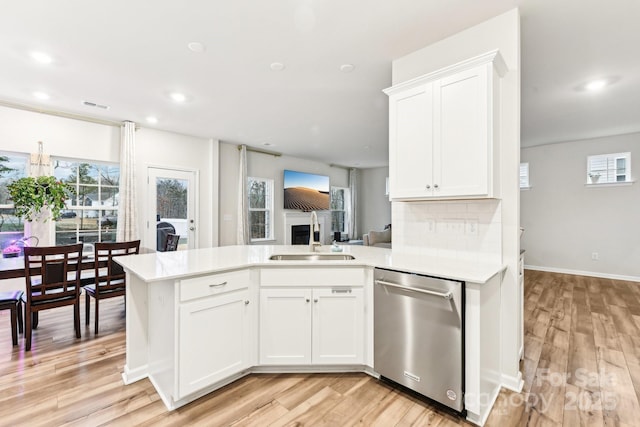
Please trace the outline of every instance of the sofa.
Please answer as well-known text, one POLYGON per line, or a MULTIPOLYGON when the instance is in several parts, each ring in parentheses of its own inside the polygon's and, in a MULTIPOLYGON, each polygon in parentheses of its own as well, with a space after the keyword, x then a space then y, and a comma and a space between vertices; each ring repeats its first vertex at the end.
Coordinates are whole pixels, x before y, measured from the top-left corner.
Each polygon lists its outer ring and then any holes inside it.
POLYGON ((392 248, 391 237, 391 226, 390 224, 385 227, 384 231, 376 231, 372 230, 368 233, 363 235, 363 245, 368 246, 388 248, 392 248))

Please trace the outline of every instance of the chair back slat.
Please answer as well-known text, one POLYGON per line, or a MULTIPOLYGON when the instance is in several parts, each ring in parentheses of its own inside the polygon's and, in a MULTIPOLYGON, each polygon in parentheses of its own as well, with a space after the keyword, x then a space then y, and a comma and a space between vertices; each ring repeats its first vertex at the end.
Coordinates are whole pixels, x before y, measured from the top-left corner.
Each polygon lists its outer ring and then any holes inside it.
POLYGON ((126 283, 126 275, 124 270, 121 265, 116 262, 116 258, 122 256, 137 254, 139 253, 140 240, 134 240, 136 241, 109 243, 95 243, 95 259, 94 263, 95 275, 95 293, 123 291, 126 283))
POLYGON ((24 247, 25 263, 25 273, 27 294, 32 304, 41 304, 51 301, 68 298, 73 298, 80 293, 80 265, 82 253, 82 244, 46 247, 24 247))

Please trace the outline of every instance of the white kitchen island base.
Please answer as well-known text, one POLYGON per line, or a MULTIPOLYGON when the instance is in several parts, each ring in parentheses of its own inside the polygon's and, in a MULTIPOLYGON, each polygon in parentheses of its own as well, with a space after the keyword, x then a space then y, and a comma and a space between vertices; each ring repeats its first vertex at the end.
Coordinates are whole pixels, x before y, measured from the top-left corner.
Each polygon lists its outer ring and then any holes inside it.
POLYGON ((347 249, 356 259, 349 261, 269 261, 270 254, 306 251, 306 247, 261 246, 215 248, 121 257, 127 273, 126 355, 123 379, 126 384, 148 377, 168 409, 173 410, 251 373, 316 372, 364 372, 377 377, 373 369, 373 267, 380 267, 465 281, 465 406, 468 420, 479 425, 484 424, 501 386, 500 357, 500 305, 501 267, 491 267, 452 271, 440 260, 437 268, 424 259, 412 266, 407 257, 399 257, 390 250, 354 246, 347 249), (272 305, 269 310, 259 305, 265 301, 272 305), (287 334, 278 335, 280 328, 287 334))

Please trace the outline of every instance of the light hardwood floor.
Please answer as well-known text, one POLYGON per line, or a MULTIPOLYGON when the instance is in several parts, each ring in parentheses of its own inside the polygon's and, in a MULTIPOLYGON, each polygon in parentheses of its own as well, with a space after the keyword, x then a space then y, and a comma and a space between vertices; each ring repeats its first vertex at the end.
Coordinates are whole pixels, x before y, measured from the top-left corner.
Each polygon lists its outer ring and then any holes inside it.
MULTIPOLYGON (((25 354, 22 336, 18 347, 12 347, 7 312, 0 313, 0 425, 66 425, 81 426, 116 425, 297 426, 345 426, 349 425, 382 426, 434 426, 469 425, 465 421, 411 396, 400 392, 364 374, 253 374, 173 412, 167 411, 147 379, 124 387, 120 378, 124 363, 124 305, 121 299, 101 301, 100 335, 95 337, 90 326, 84 327, 84 313, 82 309, 82 339, 74 339, 71 307, 41 312, 38 330, 34 332, 32 352, 25 354)), ((521 364, 526 386, 521 394, 502 390, 487 423, 491 426, 517 426, 640 425, 640 283, 529 271, 525 272, 525 357, 521 364)))

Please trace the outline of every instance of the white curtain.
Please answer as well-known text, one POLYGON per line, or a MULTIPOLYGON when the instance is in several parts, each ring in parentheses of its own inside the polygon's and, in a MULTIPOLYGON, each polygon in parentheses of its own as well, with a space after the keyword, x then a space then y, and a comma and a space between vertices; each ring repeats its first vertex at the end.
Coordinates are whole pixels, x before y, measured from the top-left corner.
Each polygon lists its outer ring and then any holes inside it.
POLYGON ((237 232, 237 245, 244 245, 249 244, 250 240, 249 233, 248 208, 248 194, 247 171, 247 163, 246 146, 242 145, 240 148, 239 173, 238 192, 237 232))
POLYGON ((349 171, 349 184, 351 201, 350 227, 349 226, 351 239, 356 239, 359 237, 358 230, 357 213, 358 215, 358 207, 357 180, 358 170, 355 168, 350 168, 349 171))
POLYGON ((120 178, 118 200, 117 242, 136 240, 138 239, 137 221, 135 199, 136 201, 135 182, 135 122, 125 121, 121 129, 120 160, 120 178))

